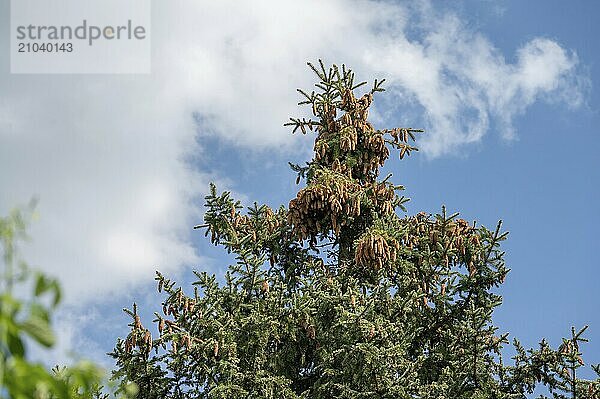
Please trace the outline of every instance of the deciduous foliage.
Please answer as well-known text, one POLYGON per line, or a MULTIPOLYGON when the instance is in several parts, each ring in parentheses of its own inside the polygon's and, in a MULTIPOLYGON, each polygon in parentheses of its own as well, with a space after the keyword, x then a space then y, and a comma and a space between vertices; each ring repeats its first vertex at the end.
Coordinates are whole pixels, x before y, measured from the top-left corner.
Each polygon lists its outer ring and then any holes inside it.
MULTIPOLYGON (((91 362, 82 362, 70 367, 56 367, 50 370, 41 363, 32 361, 27 356, 27 343, 39 345, 43 348, 51 348, 55 342, 55 335, 51 327, 52 314, 61 299, 61 291, 58 281, 32 269, 18 256, 18 241, 26 237, 26 228, 33 205, 26 210, 16 209, 6 217, 0 217, 0 246, 3 256, 0 271, 0 399, 85 399, 89 398, 108 399, 110 394, 102 392, 102 370, 91 362), (28 297, 22 294, 29 286, 34 292, 28 297)), ((132 392, 124 387, 123 393, 132 392)))
POLYGON ((401 187, 378 174, 394 148, 402 159, 416 149, 412 144, 420 130, 407 128, 377 130, 367 119, 374 96, 384 90, 379 80, 359 98, 354 93, 365 84, 355 82, 354 73, 344 67, 325 68, 323 64, 311 67, 318 79, 315 92, 299 91, 314 116, 310 119, 293 117, 287 125, 302 133, 315 132, 314 157, 305 166, 290 165, 306 183, 286 207, 275 209, 255 203, 246 210, 226 192, 220 194, 212 184, 201 228, 213 243, 235 256, 236 262, 228 267, 222 282, 205 272, 196 272, 196 281, 186 290, 157 272, 158 291, 164 293, 162 307, 155 314, 155 327, 145 327, 135 306, 127 311, 132 318, 130 335, 118 341, 113 354, 118 366, 117 374, 137 382, 143 398, 524 398, 539 384, 545 385, 554 397, 599 398, 600 383, 579 379, 577 372, 583 364, 580 351, 583 330, 576 332, 556 350, 543 341, 537 349, 526 350, 515 340, 516 356, 509 364, 501 357, 509 337, 492 324, 492 313, 502 302, 497 290, 508 274, 500 244, 508 235, 498 226, 491 230, 448 213, 406 215, 401 187))

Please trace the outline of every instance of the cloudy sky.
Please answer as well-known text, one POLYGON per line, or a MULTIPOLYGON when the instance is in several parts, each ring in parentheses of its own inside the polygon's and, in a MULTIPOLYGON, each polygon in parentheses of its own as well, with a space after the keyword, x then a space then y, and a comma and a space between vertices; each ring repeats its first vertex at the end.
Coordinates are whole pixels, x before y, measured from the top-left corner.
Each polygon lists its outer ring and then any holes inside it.
POLYGON ((492 228, 500 218, 511 235, 505 247, 511 273, 502 291, 506 303, 496 314, 497 325, 532 346, 544 335, 555 343, 574 326, 591 325, 586 353, 600 353, 600 322, 597 291, 600 274, 594 250, 598 247, 600 164, 598 73, 600 29, 595 20, 600 8, 596 2, 510 1, 405 2, 348 0, 316 1, 152 1, 152 73, 147 75, 29 75, 9 74, 9 1, 0 0, 0 213, 37 195, 39 219, 31 226, 32 241, 23 249, 29 262, 60 278, 65 290, 65 304, 55 323, 62 341, 52 360, 62 359, 70 349, 110 365, 103 355, 125 331, 127 320, 120 310, 135 300, 151 314, 161 299, 154 293, 153 274, 157 269, 188 283, 192 268, 222 273, 226 264, 221 254, 190 228, 201 220, 203 196, 210 181, 233 191, 239 199, 286 205, 297 189, 286 161, 307 161, 313 137, 292 136, 282 125, 289 116, 298 115, 296 87, 310 88, 314 80, 304 63, 319 59, 351 66, 361 79, 387 78, 387 92, 376 100, 373 120, 377 127, 412 126, 427 129, 419 144, 421 151, 407 161, 392 161, 389 167, 412 199, 408 212, 438 212, 441 205, 492 228))

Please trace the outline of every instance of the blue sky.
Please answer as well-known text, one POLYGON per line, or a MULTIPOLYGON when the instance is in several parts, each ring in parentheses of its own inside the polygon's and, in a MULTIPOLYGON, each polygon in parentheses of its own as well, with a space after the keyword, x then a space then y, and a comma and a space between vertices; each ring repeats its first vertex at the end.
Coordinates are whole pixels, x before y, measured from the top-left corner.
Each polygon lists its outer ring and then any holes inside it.
MULTIPOLYGON (((223 273, 224 257, 189 228, 200 220, 202 197, 210 180, 231 190, 249 205, 254 200, 275 206, 288 203, 298 189, 286 161, 307 161, 313 137, 292 136, 282 125, 288 116, 300 114, 295 88, 310 86, 312 78, 304 63, 317 58, 353 66, 363 79, 388 78, 390 90, 377 98, 373 117, 376 127, 412 126, 426 128, 421 151, 400 162, 394 156, 388 167, 411 199, 409 213, 439 211, 442 205, 492 229, 501 218, 510 235, 504 246, 511 273, 501 291, 505 302, 494 318, 499 327, 531 346, 545 336, 555 343, 574 326, 590 325, 585 353, 589 362, 600 363, 600 322, 597 291, 600 274, 593 252, 600 244, 595 231, 600 219, 595 207, 600 196, 598 65, 600 56, 597 2, 521 1, 484 1, 389 3, 360 1, 322 3, 309 1, 300 6, 286 3, 235 6, 231 3, 153 3, 153 73, 148 76, 10 75, 7 57, 1 57, 0 76, 0 211, 39 195, 41 218, 32 228, 33 242, 25 249, 33 263, 62 278, 67 292, 66 306, 56 322, 64 340, 52 360, 61 359, 65 350, 87 347, 98 360, 125 331, 126 318, 119 311, 135 299, 151 313, 160 299, 153 291, 153 270, 160 269, 187 282, 192 268, 223 273)), ((0 50, 7 55, 7 1, 0 1, 2 36, 0 50)))

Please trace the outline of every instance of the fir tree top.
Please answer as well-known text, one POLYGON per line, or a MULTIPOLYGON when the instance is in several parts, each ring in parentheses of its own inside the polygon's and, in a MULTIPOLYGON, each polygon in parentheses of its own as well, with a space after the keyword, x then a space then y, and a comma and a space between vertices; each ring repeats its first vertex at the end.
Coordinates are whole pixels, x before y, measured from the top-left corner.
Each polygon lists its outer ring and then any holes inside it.
POLYGON ((376 129, 368 120, 368 110, 384 81, 375 81, 371 89, 358 98, 354 93, 366 83, 354 83, 354 73, 344 66, 327 68, 320 61, 318 66, 309 65, 319 79, 314 92, 299 91, 304 98, 299 104, 310 105, 314 119, 294 118, 286 124, 303 133, 316 132, 314 157, 304 166, 290 165, 306 183, 288 205, 275 210, 255 203, 244 211, 240 202, 211 186, 203 224, 199 225, 214 244, 235 255, 236 262, 228 267, 224 284, 205 272, 197 272, 192 294, 157 272, 158 291, 166 293, 161 312, 155 312, 158 336, 154 339, 133 306, 131 333, 118 343, 112 355, 117 361, 117 374, 137 383, 143 398, 524 398, 541 382, 556 397, 598 398, 599 382, 578 379, 576 373, 583 363, 579 349, 582 332, 576 332, 556 351, 543 340, 538 349, 527 351, 515 340, 516 355, 513 365, 506 365, 501 357, 509 334, 500 334, 491 317, 502 298, 493 290, 502 284, 508 272, 500 244, 506 237, 499 224, 492 231, 448 213, 403 215, 406 198, 396 193, 403 188, 379 177, 380 168, 390 156, 390 148, 398 150, 400 158, 411 153, 418 128, 376 129))

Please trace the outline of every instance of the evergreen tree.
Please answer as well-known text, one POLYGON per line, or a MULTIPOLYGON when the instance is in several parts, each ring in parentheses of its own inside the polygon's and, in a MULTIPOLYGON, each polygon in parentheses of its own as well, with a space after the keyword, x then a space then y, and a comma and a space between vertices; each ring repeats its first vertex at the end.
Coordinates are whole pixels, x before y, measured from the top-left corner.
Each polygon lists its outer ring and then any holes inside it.
POLYGON ((503 362, 503 349, 508 343, 508 334, 501 334, 492 322, 492 313, 502 302, 494 291, 508 275, 500 244, 506 237, 499 224, 492 230, 470 223, 443 209, 439 215, 406 215, 403 187, 378 176, 392 149, 398 150, 401 159, 417 149, 412 145, 419 130, 410 128, 378 130, 366 119, 375 94, 384 91, 379 80, 358 99, 354 93, 366 83, 355 83, 354 73, 343 66, 328 69, 320 62, 318 66, 309 65, 317 76, 316 92, 300 91, 303 105, 310 105, 314 119, 294 118, 286 124, 303 133, 316 132, 313 159, 304 166, 290 165, 306 183, 287 207, 275 209, 256 203, 244 211, 240 203, 211 185, 203 224, 195 228, 204 229, 212 243, 235 255, 237 262, 229 267, 221 285, 215 276, 196 271, 193 292, 187 293, 174 282, 157 272, 158 292, 165 292, 161 311, 154 314, 159 333, 155 338, 143 324, 135 306, 127 311, 132 318, 130 334, 115 346, 116 375, 137 382, 142 398, 522 398, 540 384, 546 385, 552 398, 600 398, 600 381, 581 380, 576 374, 583 363, 580 351, 583 330, 575 332, 556 350, 543 340, 538 349, 526 350, 515 340, 516 355, 510 365, 503 362))

